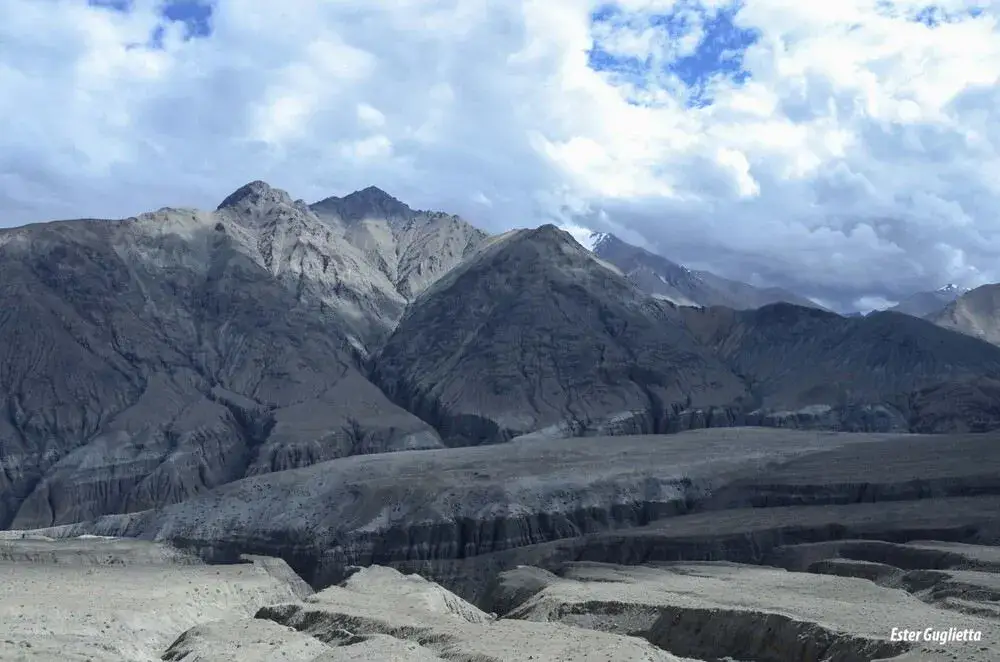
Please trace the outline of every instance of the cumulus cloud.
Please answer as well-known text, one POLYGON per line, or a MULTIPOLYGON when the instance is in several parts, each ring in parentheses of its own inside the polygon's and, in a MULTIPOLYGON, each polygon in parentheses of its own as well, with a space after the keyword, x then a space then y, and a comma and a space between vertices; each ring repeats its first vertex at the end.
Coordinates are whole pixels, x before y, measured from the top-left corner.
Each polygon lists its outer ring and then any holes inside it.
POLYGON ((166 205, 213 206, 239 184, 259 177, 310 200, 377 184, 415 206, 455 211, 493 232, 551 221, 584 230, 612 231, 687 265, 758 283, 786 286, 840 308, 900 299, 915 290, 1000 281, 1000 3, 995 0, 842 0, 825 4, 787 0, 624 0, 602 3, 586 0, 297 0, 0 0, 0 225, 81 216, 116 217, 166 205))

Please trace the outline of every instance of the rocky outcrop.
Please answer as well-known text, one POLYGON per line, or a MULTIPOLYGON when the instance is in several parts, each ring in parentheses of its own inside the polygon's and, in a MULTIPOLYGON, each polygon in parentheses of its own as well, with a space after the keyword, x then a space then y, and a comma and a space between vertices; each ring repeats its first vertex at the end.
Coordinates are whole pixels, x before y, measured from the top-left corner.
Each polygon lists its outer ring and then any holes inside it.
POLYGON ((926 660, 968 659, 989 661, 997 652, 998 622, 974 616, 961 616, 935 608, 906 593, 857 579, 720 563, 682 563, 643 567, 627 567, 588 563, 563 565, 558 576, 520 568, 501 575, 493 596, 504 604, 518 604, 502 617, 561 623, 601 631, 642 637, 674 654, 705 659, 836 661, 886 659, 913 653, 926 660), (891 641, 892 628, 946 632, 951 628, 979 633, 974 640, 954 643, 891 641), (524 597, 525 582, 538 584, 545 582, 531 597, 524 597))
MULTIPOLYGON (((335 650, 315 638, 299 632, 291 627, 280 625, 272 621, 255 619, 215 621, 198 625, 184 632, 166 650, 159 659, 169 662, 270 662, 277 660, 284 662, 330 662, 329 654, 335 650)), ((370 659, 392 660, 390 657, 370 659)))
POLYGON ((298 603, 268 606, 259 611, 255 617, 290 626, 324 642, 351 648, 353 641, 364 643, 377 636, 381 641, 420 642, 407 659, 443 659, 488 660, 500 662, 525 660, 598 662, 635 660, 668 662, 679 659, 637 638, 586 630, 555 623, 545 624, 514 620, 497 620, 418 576, 404 576, 387 568, 367 568, 340 585, 326 589, 298 603))
POLYGON ((300 580, 277 559, 254 558, 237 565, 204 565, 179 557, 180 551, 156 543, 88 538, 62 540, 18 539, 8 533, 3 543, 11 552, 0 563, 0 657, 21 660, 127 660, 357 662, 460 660, 567 662, 578 660, 600 662, 726 660, 860 662, 874 659, 988 662, 1000 654, 1000 622, 994 613, 1000 567, 996 549, 929 541, 897 545, 858 540, 784 547, 782 556, 792 569, 713 562, 680 562, 627 566, 588 562, 559 563, 550 571, 524 565, 499 573, 477 606, 425 578, 384 567, 352 568, 344 580, 317 593, 299 591, 300 580), (892 629, 931 632, 930 640, 892 640, 892 629), (872 580, 859 578, 875 565, 887 569, 872 580), (853 560, 861 556, 881 559, 887 563, 853 560), (48 555, 37 556, 39 546, 48 547, 48 555), (941 637, 962 632, 963 639, 941 637))

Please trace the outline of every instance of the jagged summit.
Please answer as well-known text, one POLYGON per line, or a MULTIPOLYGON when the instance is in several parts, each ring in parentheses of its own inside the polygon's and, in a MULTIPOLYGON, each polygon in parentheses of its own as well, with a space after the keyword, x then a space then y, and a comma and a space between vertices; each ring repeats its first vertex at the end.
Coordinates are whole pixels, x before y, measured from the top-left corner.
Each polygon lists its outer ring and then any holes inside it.
POLYGON ((391 222, 405 222, 410 220, 419 213, 407 205, 378 187, 370 186, 342 197, 331 196, 309 206, 317 214, 335 215, 345 222, 350 223, 358 222, 370 218, 384 219, 391 222))
POLYGON ((377 186, 369 186, 353 192, 344 197, 343 199, 363 199, 371 201, 383 201, 394 202, 406 206, 406 205, 390 194, 377 186))
POLYGON ((260 180, 255 180, 239 188, 224 199, 217 208, 217 210, 230 209, 241 211, 270 204, 282 203, 290 205, 294 204, 289 194, 284 190, 275 188, 260 180))

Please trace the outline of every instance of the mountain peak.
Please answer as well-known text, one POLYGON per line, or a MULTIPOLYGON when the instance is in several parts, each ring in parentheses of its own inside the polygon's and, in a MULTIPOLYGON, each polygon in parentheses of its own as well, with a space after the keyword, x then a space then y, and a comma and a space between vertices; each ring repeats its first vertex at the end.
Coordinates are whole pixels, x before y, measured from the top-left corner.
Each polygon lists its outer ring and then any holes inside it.
POLYGON ((283 190, 272 187, 264 181, 255 180, 240 187, 224 199, 217 208, 217 210, 230 209, 244 210, 255 207, 260 207, 266 204, 284 203, 289 205, 293 203, 288 193, 283 190))
POLYGON ((367 199, 381 199, 385 200, 398 201, 396 198, 378 187, 372 185, 359 190, 345 196, 345 199, 356 197, 363 197, 367 199))
POLYGON ((378 187, 374 186, 370 186, 351 193, 341 198, 334 196, 322 200, 311 205, 312 209, 318 213, 334 213, 346 222, 355 222, 371 218, 382 218, 392 222, 406 221, 413 217, 414 211, 407 205, 378 187))
POLYGON ((603 246, 606 246, 620 241, 616 236, 610 233, 602 232, 592 232, 588 238, 588 248, 592 251, 596 251, 603 246))

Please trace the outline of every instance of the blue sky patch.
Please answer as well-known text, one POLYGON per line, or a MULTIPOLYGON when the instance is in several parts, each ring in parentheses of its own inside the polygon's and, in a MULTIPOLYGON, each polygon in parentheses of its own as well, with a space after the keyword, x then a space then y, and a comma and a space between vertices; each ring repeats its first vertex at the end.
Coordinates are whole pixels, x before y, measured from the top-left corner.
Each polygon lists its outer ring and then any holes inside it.
MULTIPOLYGON (((163 4, 161 10, 162 22, 153 29, 148 42, 145 46, 151 48, 162 48, 166 27, 170 23, 175 22, 184 23, 184 39, 198 38, 210 36, 212 31, 210 22, 213 11, 212 0, 171 0, 163 4)), ((126 13, 132 11, 134 4, 134 0, 87 0, 88 5, 126 13)))
POLYGON ((204 0, 175 0, 165 6, 162 13, 166 20, 178 22, 183 22, 186 27, 186 38, 208 37, 212 31, 210 21, 213 10, 212 4, 204 0))
POLYGON ((689 106, 699 107, 711 104, 711 85, 725 78, 740 85, 751 76, 743 67, 743 52, 759 38, 758 32, 737 26, 734 20, 742 4, 734 3, 729 7, 713 12, 696 2, 681 0, 670 14, 649 15, 628 13, 613 5, 606 5, 591 15, 591 20, 598 32, 629 30, 640 33, 644 30, 653 29, 661 33, 664 52, 644 59, 613 53, 597 38, 588 54, 590 67, 595 70, 609 73, 621 82, 643 87, 654 81, 673 78, 682 82, 689 106), (699 23, 704 34, 693 52, 675 55, 670 53, 680 40, 697 28, 699 23))

